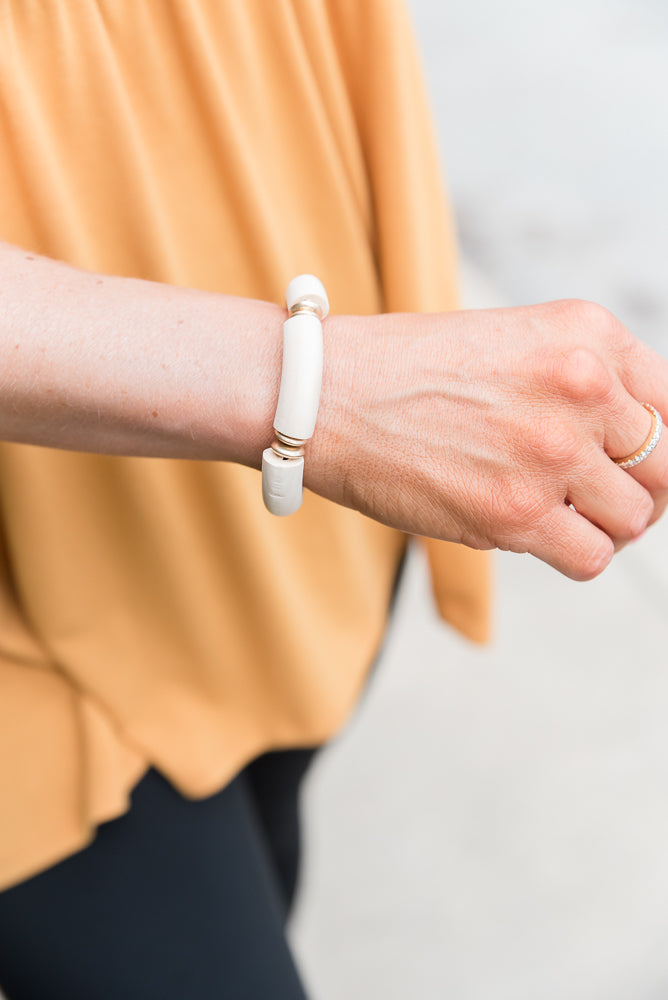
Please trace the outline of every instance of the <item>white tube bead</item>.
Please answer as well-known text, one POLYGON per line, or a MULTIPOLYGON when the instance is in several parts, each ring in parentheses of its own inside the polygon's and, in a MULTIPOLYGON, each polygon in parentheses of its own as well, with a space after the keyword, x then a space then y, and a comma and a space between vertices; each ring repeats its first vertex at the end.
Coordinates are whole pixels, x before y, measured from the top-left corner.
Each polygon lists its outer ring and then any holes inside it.
POLYGON ((286 304, 289 312, 298 302, 305 300, 314 304, 321 312, 321 319, 325 318, 329 310, 329 303, 326 291, 322 283, 316 276, 309 274, 302 274, 291 280, 286 289, 286 304))
POLYGON ((262 462, 262 485, 263 499, 266 507, 272 514, 280 516, 287 516, 297 511, 302 504, 302 492, 304 461, 303 457, 290 459, 285 459, 276 455, 270 447, 263 451, 262 462))
POLYGON ((319 405, 322 380, 323 350, 322 327, 320 321, 314 314, 304 312, 291 317, 283 324, 283 353, 280 392, 274 422, 276 431, 291 438, 307 441, 313 435, 319 405))

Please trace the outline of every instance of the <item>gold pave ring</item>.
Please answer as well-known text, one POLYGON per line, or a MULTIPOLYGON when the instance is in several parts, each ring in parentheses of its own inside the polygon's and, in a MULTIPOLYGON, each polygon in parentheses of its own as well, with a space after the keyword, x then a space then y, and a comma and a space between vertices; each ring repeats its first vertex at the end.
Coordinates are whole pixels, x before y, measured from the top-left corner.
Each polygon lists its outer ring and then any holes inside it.
POLYGON ((612 459, 621 469, 629 469, 639 464, 647 458, 657 445, 660 439, 662 431, 663 423, 661 416, 655 408, 650 403, 642 403, 642 406, 652 415, 652 423, 650 431, 646 439, 643 443, 636 451, 629 455, 622 458, 612 459))

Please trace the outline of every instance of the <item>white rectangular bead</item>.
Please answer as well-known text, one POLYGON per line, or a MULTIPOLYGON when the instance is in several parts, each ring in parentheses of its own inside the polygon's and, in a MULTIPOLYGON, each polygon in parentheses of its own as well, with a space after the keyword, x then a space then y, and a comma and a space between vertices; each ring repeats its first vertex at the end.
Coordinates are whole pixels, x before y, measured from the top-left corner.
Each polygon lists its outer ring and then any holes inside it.
POLYGON ((274 424, 274 428, 283 435, 300 440, 307 440, 313 435, 319 404, 322 380, 323 346, 321 321, 314 314, 305 312, 288 318, 283 324, 283 353, 281 383, 274 424))

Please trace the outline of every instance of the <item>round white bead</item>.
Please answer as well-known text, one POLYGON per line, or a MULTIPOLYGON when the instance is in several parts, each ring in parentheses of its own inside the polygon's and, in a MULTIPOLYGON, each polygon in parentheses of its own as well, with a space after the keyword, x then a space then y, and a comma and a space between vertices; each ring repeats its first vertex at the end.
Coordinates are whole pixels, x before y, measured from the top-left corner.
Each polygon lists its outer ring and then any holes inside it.
POLYGON ((289 312, 299 301, 306 300, 312 302, 321 310, 321 319, 325 318, 329 310, 329 303, 326 291, 322 283, 316 276, 309 274, 302 274, 291 280, 286 289, 286 304, 289 312))

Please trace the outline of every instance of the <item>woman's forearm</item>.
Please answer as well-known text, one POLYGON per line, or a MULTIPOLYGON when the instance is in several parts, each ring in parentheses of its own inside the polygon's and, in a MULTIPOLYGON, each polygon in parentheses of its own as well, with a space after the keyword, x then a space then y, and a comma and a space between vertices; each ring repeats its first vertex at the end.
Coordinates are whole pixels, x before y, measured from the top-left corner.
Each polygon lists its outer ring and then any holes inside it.
POLYGON ((271 437, 271 426, 279 384, 283 309, 270 303, 84 271, 7 244, 0 244, 0 439, 76 450, 127 455, 229 460, 257 466, 271 437))
MULTIPOLYGON (((637 340, 603 307, 576 301, 509 309, 425 315, 331 316, 325 320, 322 398, 314 435, 306 449, 304 483, 316 492, 398 529, 484 548, 499 547, 533 554, 580 580, 599 574, 619 547, 659 517, 668 502, 668 440, 663 440, 645 462, 625 472, 612 459, 631 454, 648 435, 650 417, 642 402, 649 402, 668 417, 668 364, 637 340)), ((0 327, 3 361, 0 377, 0 439, 101 453, 235 461, 259 469, 263 449, 270 443, 280 379, 284 309, 268 303, 83 271, 0 244, 0 327)))

